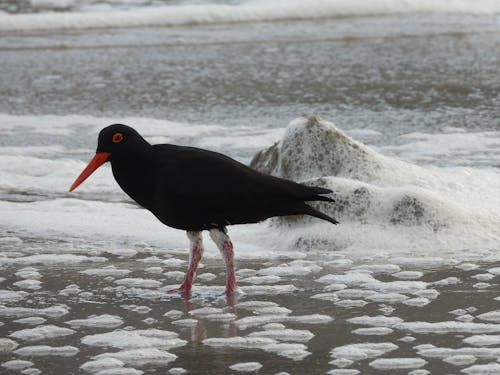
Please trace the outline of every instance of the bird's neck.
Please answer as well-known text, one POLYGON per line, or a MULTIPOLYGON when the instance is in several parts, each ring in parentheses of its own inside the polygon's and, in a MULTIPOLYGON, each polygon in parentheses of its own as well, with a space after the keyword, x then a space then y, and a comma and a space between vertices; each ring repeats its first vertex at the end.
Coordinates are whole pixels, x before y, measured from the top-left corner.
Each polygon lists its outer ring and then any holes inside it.
POLYGON ((115 160, 111 160, 112 171, 115 179, 125 193, 140 205, 148 209, 150 209, 154 193, 153 189, 155 185, 155 181, 157 177, 155 170, 155 165, 150 148, 144 148, 137 152, 132 152, 115 160))

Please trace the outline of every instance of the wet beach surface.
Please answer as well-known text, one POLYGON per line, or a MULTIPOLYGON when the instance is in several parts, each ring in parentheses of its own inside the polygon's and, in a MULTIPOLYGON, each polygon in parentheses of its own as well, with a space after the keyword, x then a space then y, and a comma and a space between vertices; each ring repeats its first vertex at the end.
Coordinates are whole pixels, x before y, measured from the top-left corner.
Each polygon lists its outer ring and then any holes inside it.
POLYGON ((3 363, 15 359, 28 360, 45 373, 76 373, 78 368, 96 356, 128 349, 165 349, 179 357, 166 359, 157 353, 143 363, 134 359, 126 366, 150 373, 166 373, 167 369, 181 367, 191 374, 230 373, 229 366, 243 362, 258 362, 263 366, 258 373, 273 374, 283 371, 297 375, 313 368, 316 374, 340 368, 356 369, 363 373, 406 373, 417 368, 427 369, 432 373, 452 373, 474 365, 487 364, 496 361, 498 344, 483 346, 480 334, 489 333, 493 339, 500 330, 499 301, 500 263, 461 263, 449 258, 427 259, 426 264, 443 264, 439 268, 421 267, 423 258, 406 258, 370 257, 351 263, 344 252, 333 254, 312 250, 296 259, 287 259, 287 254, 270 261, 237 261, 240 285, 246 294, 228 299, 223 295, 225 270, 219 259, 210 258, 205 261, 190 299, 164 292, 180 283, 187 259, 179 250, 172 253, 142 243, 118 249, 114 245, 80 243, 52 242, 51 250, 63 257, 74 256, 73 260, 51 257, 52 266, 45 265, 42 257, 30 256, 48 245, 37 239, 17 239, 2 237, 2 244, 13 265, 2 259, 2 290, 13 289, 12 295, 0 294, 4 306, 0 307, 3 363), (154 330, 174 332, 181 341, 169 345, 168 341, 103 338, 90 341, 89 336, 119 331, 154 330), (292 351, 287 347, 265 350, 269 342, 213 345, 205 339, 240 337, 252 340, 256 337, 279 337, 276 342, 293 345, 292 351), (364 354, 354 350, 341 351, 339 347, 357 343, 382 344, 393 343, 387 352, 364 354), (32 346, 65 347, 64 354, 35 355, 32 346), (50 334, 54 327, 43 332, 29 334, 24 331, 45 326, 69 328, 73 331, 50 334), (93 316, 113 315, 81 327, 72 321, 93 316), (431 345, 451 351, 457 349, 457 353, 425 353, 421 345, 431 345), (477 338, 472 354, 459 352, 466 342, 477 338), (381 368, 372 367, 378 357, 397 359, 381 368), (398 358, 413 358, 405 369, 398 368, 398 358), (26 317, 43 317, 40 321, 30 322, 18 320, 26 317), (8 350, 4 340, 9 338, 18 344, 8 350))
MULTIPOLYGON (((455 229, 464 246, 454 249, 446 241, 435 247, 428 246, 441 235, 425 228, 344 221, 340 227, 306 225, 278 230, 273 223, 233 228, 238 276, 244 295, 228 300, 223 294, 225 268, 214 247, 208 249, 190 300, 165 292, 180 283, 187 264, 187 240, 182 232, 167 229, 131 204, 104 167, 72 196, 66 190, 94 152, 97 130, 115 121, 137 126, 153 143, 171 142, 209 148, 247 162, 257 152, 280 140, 285 126, 299 115, 318 113, 379 153, 429 168, 420 175, 431 180, 436 171, 449 174, 450 194, 461 189, 466 174, 484 202, 471 214, 484 218, 484 228, 495 227, 495 189, 500 161, 498 121, 500 99, 498 15, 405 15, 398 17, 366 17, 311 21, 265 22, 161 28, 110 29, 78 31, 8 32, 0 37, 0 290, 0 373, 53 374, 83 373, 81 366, 108 352, 108 357, 89 373, 111 366, 117 374, 162 373, 215 374, 238 373, 228 367, 243 362, 260 362, 260 374, 290 373, 373 374, 478 374, 499 372, 500 334, 499 233, 455 229), (345 233, 329 247, 294 242, 288 238, 319 232, 345 233), (400 231, 402 242, 385 247, 363 239, 381 237, 380 242, 400 231)), ((453 215, 454 205, 437 208, 453 215)))

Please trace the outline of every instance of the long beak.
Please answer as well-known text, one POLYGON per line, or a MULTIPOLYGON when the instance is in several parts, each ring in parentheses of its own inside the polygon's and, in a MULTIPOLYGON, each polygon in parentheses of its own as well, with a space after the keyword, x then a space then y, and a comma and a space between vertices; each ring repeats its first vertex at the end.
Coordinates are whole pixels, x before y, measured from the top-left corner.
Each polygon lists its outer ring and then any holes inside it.
POLYGON ((69 192, 71 192, 75 189, 82 183, 97 169, 104 163, 106 162, 111 154, 106 152, 98 152, 88 164, 86 167, 76 179, 70 187, 69 192))

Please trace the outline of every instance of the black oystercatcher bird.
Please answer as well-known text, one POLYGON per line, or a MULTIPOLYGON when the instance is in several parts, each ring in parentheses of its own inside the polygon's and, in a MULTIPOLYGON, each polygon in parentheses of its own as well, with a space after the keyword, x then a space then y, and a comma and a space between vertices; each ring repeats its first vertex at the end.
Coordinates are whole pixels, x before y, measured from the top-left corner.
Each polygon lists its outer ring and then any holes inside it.
POLYGON ((99 135, 96 154, 69 189, 70 193, 105 162, 110 161, 113 175, 120 186, 133 200, 150 211, 165 225, 186 231, 190 242, 190 257, 189 266, 183 282, 177 291, 190 292, 203 252, 202 231, 207 230, 220 251, 225 261, 227 271, 226 294, 229 295, 238 289, 234 271, 233 246, 226 229, 228 225, 260 222, 270 217, 292 215, 309 215, 337 224, 336 220, 318 211, 305 203, 311 201, 334 201, 322 195, 333 192, 329 189, 307 186, 261 173, 222 154, 202 149, 166 144, 151 145, 134 129, 126 125, 116 124, 102 129, 99 135))

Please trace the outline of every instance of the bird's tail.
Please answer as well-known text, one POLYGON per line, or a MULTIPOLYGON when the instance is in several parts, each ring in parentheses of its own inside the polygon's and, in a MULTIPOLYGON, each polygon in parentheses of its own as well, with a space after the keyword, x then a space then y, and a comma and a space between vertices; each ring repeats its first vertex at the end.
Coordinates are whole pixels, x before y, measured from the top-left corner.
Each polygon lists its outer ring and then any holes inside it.
POLYGON ((335 202, 335 200, 329 197, 324 196, 325 194, 329 194, 333 193, 333 191, 329 189, 318 187, 310 187, 308 186, 307 194, 306 195, 302 197, 304 201, 318 201, 335 202))
MULTIPOLYGON (((324 220, 325 220, 333 224, 339 224, 339 222, 335 219, 323 213, 304 203, 303 204, 302 209, 302 213, 308 215, 324 220)), ((333 201, 326 197, 320 197, 326 199, 313 199, 316 200, 333 201)))

